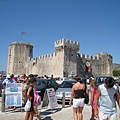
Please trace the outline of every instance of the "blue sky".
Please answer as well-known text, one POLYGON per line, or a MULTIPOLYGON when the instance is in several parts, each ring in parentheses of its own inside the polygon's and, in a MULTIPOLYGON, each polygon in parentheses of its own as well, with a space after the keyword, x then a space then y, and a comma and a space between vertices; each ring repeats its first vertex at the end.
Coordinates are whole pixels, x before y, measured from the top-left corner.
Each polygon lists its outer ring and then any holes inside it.
POLYGON ((91 55, 95 56, 99 52, 106 52, 110 53, 113 57, 113 62, 120 64, 120 55, 119 57, 120 49, 120 0, 0 0, 0 57, 0 70, 6 70, 7 65, 8 53, 8 47, 11 43, 16 41, 29 42, 34 45, 34 58, 42 55, 51 53, 55 52, 54 47, 54 42, 62 38, 73 40, 80 42, 80 49, 78 53, 91 55), (26 35, 23 35, 21 41, 21 32, 26 32, 26 35))

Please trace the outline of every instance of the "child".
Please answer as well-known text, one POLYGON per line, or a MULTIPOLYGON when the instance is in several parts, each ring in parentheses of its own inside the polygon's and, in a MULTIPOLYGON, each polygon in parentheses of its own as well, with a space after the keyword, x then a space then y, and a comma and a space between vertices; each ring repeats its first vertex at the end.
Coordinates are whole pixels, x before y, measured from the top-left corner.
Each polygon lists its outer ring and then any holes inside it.
MULTIPOLYGON (((95 105, 94 105, 96 97, 97 91, 98 91, 98 87, 94 78, 93 80, 92 78, 91 83, 91 90, 90 88, 91 93, 91 97, 90 101, 92 108, 92 112, 91 119, 89 120, 94 120, 94 109, 95 105)), ((98 107, 99 109, 99 106, 98 107)))

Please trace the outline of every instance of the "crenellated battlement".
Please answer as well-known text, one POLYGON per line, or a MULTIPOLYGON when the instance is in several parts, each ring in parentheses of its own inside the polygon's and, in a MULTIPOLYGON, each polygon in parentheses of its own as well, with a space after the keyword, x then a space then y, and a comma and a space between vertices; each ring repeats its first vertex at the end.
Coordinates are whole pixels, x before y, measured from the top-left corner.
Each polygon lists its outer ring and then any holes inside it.
POLYGON ((80 57, 83 59, 95 60, 99 60, 99 56, 95 56, 84 54, 80 54, 80 57))
POLYGON ((103 52, 99 53, 94 56, 85 54, 79 54, 78 51, 80 48, 80 43, 78 42, 62 38, 62 39, 55 41, 54 45, 55 49, 55 52, 53 53, 48 54, 36 57, 37 58, 33 58, 33 45, 28 42, 13 42, 10 46, 9 44, 8 59, 7 73, 19 75, 24 73, 28 75, 32 73, 33 74, 37 74, 41 76, 45 75, 49 76, 53 75, 55 77, 68 77, 71 75, 80 75, 81 77, 84 75, 88 77, 95 76, 95 77, 101 75, 108 75, 112 76, 113 70, 112 72, 113 66, 112 61, 112 57, 109 53, 103 52), (90 61, 90 69, 87 63, 86 65, 86 60, 90 61))
POLYGON ((80 48, 80 46, 79 42, 74 41, 62 38, 62 39, 55 41, 54 45, 55 49, 63 47, 64 49, 64 47, 71 48, 77 50, 81 49, 80 48))
POLYGON ((30 42, 12 42, 12 44, 8 46, 14 45, 18 45, 25 46, 23 45, 28 46, 32 46, 33 47, 35 45, 28 43, 30 42))
POLYGON ((56 56, 56 53, 50 53, 52 54, 48 54, 40 56, 37 58, 31 58, 31 61, 37 60, 41 60, 51 58, 56 56))

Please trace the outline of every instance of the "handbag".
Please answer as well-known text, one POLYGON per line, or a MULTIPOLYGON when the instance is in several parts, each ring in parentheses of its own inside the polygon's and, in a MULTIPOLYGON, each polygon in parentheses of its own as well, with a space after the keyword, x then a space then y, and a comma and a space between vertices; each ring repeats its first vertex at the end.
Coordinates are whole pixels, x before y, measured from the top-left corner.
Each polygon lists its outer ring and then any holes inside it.
POLYGON ((85 84, 85 88, 84 99, 84 103, 87 104, 89 103, 89 96, 86 92, 86 90, 87 86, 85 84))
POLYGON ((85 93, 85 94, 84 98, 85 96, 84 103, 87 104, 89 103, 89 98, 88 94, 85 93))
POLYGON ((25 105, 24 109, 25 111, 29 111, 31 107, 31 101, 28 99, 25 105))

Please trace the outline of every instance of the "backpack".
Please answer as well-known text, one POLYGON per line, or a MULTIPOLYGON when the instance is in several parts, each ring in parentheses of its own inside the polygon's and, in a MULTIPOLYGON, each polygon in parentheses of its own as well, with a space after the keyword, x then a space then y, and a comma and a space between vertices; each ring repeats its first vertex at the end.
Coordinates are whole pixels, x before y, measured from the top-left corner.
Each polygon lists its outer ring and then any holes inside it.
POLYGON ((38 93, 37 94, 35 87, 34 90, 34 104, 33 102, 34 106, 39 106, 41 103, 41 98, 38 93))

